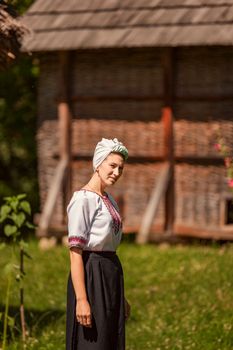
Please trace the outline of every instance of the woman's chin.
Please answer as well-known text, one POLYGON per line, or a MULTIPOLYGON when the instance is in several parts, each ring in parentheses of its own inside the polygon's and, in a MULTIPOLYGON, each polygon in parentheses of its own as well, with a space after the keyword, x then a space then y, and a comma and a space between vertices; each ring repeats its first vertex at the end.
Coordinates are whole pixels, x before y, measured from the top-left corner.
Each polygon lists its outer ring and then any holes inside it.
POLYGON ((108 179, 106 182, 107 187, 108 186, 112 186, 111 185, 115 184, 116 180, 112 179, 108 179))

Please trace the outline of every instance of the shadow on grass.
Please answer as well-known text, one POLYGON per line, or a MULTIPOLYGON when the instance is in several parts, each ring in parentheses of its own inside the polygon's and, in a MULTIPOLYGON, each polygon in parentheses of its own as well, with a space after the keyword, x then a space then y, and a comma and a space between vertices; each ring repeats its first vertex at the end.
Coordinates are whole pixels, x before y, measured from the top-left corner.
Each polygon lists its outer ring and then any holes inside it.
MULTIPOLYGON (((30 309, 25 309, 25 314, 26 328, 30 336, 39 336, 43 331, 46 328, 50 325, 53 325, 58 322, 63 322, 65 330, 65 326, 66 316, 65 311, 53 309, 42 310, 30 309)), ((21 331, 20 316, 19 307, 14 306, 9 308, 9 316, 14 319, 14 326, 13 331, 8 331, 9 340, 11 340, 16 337, 16 338, 21 335, 21 331)), ((0 340, 2 337, 3 321, 1 318, 0 325, 0 340)), ((4 311, 4 305, 0 303, 0 308, 1 312, 4 311)))

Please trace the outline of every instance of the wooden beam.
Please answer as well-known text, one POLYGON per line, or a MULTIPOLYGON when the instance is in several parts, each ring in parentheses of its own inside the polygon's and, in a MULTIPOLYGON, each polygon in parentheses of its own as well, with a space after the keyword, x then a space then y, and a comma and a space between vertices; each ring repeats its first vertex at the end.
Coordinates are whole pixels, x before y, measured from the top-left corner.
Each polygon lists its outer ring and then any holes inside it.
POLYGON ((163 108, 162 119, 164 127, 164 157, 166 161, 170 163, 170 177, 165 196, 165 222, 164 229, 167 234, 172 232, 174 220, 174 200, 175 196, 174 191, 174 151, 173 122, 173 118, 171 108, 167 107, 163 108))
POLYGON ((67 166, 65 180, 62 185, 63 199, 63 218, 67 217, 66 216, 66 208, 70 199, 71 195, 72 178, 71 153, 71 133, 72 115, 71 108, 70 99, 71 91, 70 93, 71 65, 71 53, 67 51, 63 51, 59 53, 60 65, 60 70, 59 93, 59 98, 57 107, 58 111, 59 134, 60 150, 60 159, 67 159, 67 166))
POLYGON ((165 163, 160 173, 159 177, 156 181, 153 188, 149 201, 143 216, 142 221, 136 241, 139 244, 143 244, 147 242, 149 238, 149 235, 152 224, 155 216, 156 216, 159 206, 160 202, 162 198, 165 194, 170 179, 171 173, 171 168, 169 163, 165 163))
POLYGON ((198 164, 207 166, 208 165, 224 165, 224 158, 220 156, 216 156, 213 155, 207 156, 189 155, 185 156, 174 156, 174 161, 177 163, 183 163, 198 164))
POLYGON ((229 229, 224 229, 221 227, 210 228, 208 229, 205 227, 193 227, 182 225, 175 225, 174 228, 174 232, 177 236, 186 237, 193 237, 205 239, 224 240, 233 240, 233 225, 228 225, 232 227, 227 228, 229 229))
POLYGON ((172 111, 170 107, 164 107, 162 111, 162 119, 164 134, 164 158, 169 161, 169 162, 174 160, 174 144, 173 125, 173 118, 172 111))
POLYGON ((55 168, 55 173, 51 182, 47 196, 46 201, 43 208, 42 213, 40 217, 38 226, 36 234, 39 237, 47 236, 49 226, 51 219, 55 206, 58 195, 61 189, 61 184, 64 178, 65 173, 68 163, 68 159, 64 158, 60 160, 58 165, 56 169, 55 168))
MULTIPOLYGON (((127 101, 135 101, 139 102, 156 101, 164 101, 164 95, 157 94, 159 95, 130 95, 132 96, 126 95, 111 96, 107 95, 96 96, 88 95, 80 95, 72 96, 70 99, 71 102, 103 102, 120 101, 118 102, 127 101)), ((232 101, 232 95, 176 95, 174 91, 172 95, 174 100, 187 102, 191 101, 204 102, 215 102, 228 101, 232 101)), ((166 103, 168 103, 170 94, 168 92, 166 98, 166 103)))
POLYGON ((174 147, 173 124, 173 115, 172 111, 173 107, 175 91, 174 85, 175 75, 175 48, 165 48, 162 55, 163 73, 164 104, 164 107, 162 111, 162 120, 164 127, 164 157, 165 161, 169 162, 171 169, 171 174, 169 182, 165 196, 165 214, 164 231, 168 234, 172 234, 173 229, 174 217, 175 217, 174 212, 175 193, 174 186, 174 147))
MULTIPOLYGON (((192 154, 185 156, 175 156, 174 154, 174 161, 177 163, 189 163, 193 164, 193 163, 202 165, 224 165, 224 158, 218 155, 209 156, 205 156, 191 155, 192 154)), ((127 164, 142 163, 150 163, 163 162, 164 160, 164 156, 136 156, 132 155, 127 161, 127 164)), ((92 161, 93 155, 91 154, 73 154, 72 157, 72 162, 81 161, 92 161)), ((54 153, 52 158, 59 159, 60 159, 60 155, 58 153, 54 153)))
POLYGON ((42 210, 37 231, 37 236, 41 237, 43 236, 47 236, 51 220, 59 194, 62 192, 63 196, 63 221, 65 222, 67 204, 71 195, 71 162, 72 164, 71 155, 71 125, 72 115, 69 100, 70 93, 69 89, 70 85, 70 56, 69 52, 65 51, 59 53, 60 65, 60 78, 58 83, 59 87, 59 97, 57 106, 58 116, 59 135, 58 138, 59 142, 58 146, 59 150, 59 157, 60 159, 49 188, 45 204, 42 210))
POLYGON ((82 95, 78 96, 72 96, 71 101, 74 102, 102 102, 121 101, 119 102, 126 101, 143 101, 141 102, 148 101, 161 101, 163 100, 163 96, 161 95, 150 95, 145 96, 139 95, 126 96, 128 95, 116 96, 117 95, 109 96, 108 95, 102 96, 104 95, 98 96, 85 96, 82 95))
POLYGON ((189 101, 205 102, 217 102, 228 101, 232 101, 232 95, 225 95, 221 94, 223 95, 192 95, 194 96, 186 95, 174 95, 174 99, 178 100, 179 101, 184 101, 191 102, 189 101))
POLYGON ((167 234, 172 234, 174 219, 174 204, 175 200, 174 181, 174 147, 173 124, 173 112, 172 112, 174 101, 174 84, 175 76, 174 78, 175 70, 174 66, 175 64, 175 48, 165 48, 163 52, 162 61, 163 65, 164 87, 164 107, 162 111, 162 120, 164 128, 164 157, 165 161, 169 162, 171 170, 170 178, 169 182, 165 196, 165 222, 164 229, 167 234))
POLYGON ((164 99, 164 106, 172 108, 173 107, 174 93, 174 57, 175 53, 174 48, 164 48, 162 57, 163 75, 163 81, 164 87, 163 85, 164 99))
POLYGON ((71 117, 70 108, 67 102, 60 102, 58 105, 58 116, 59 138, 60 158, 66 158, 70 159, 71 157, 71 147, 70 143, 71 135, 71 117))

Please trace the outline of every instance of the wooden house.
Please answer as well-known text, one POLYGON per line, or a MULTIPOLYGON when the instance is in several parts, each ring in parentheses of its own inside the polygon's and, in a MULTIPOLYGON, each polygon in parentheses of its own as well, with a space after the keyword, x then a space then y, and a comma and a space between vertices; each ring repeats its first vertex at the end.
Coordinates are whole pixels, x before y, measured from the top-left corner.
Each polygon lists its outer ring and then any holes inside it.
POLYGON ((37 137, 39 166, 38 171, 42 214, 39 221, 39 235, 47 234, 48 228, 65 231, 66 219, 66 205, 72 191, 79 189, 88 179, 92 172, 92 157, 95 145, 102 137, 109 138, 116 137, 127 145, 130 156, 125 173, 117 185, 110 190, 117 199, 123 214, 125 232, 140 232, 141 242, 148 238, 149 231, 151 240, 161 234, 184 235, 218 239, 233 239, 233 228, 231 196, 226 183, 224 163, 213 147, 218 128, 233 152, 233 0, 89 0, 81 1, 65 0, 36 0, 25 15, 23 21, 34 32, 25 38, 23 46, 25 50, 36 53, 40 60, 40 75, 38 93, 38 128, 37 137))

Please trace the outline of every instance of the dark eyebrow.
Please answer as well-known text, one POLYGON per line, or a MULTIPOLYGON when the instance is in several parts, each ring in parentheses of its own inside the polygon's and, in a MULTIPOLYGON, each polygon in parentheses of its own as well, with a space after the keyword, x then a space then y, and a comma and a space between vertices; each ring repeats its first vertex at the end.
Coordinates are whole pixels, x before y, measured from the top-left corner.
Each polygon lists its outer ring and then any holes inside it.
MULTIPOLYGON (((110 162, 112 163, 111 164, 116 165, 118 164, 114 162, 110 162)), ((119 166, 123 168, 125 166, 123 165, 119 166)))

